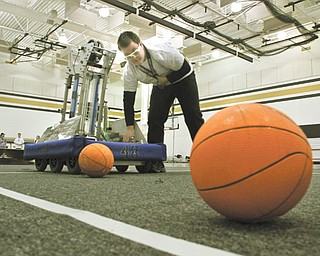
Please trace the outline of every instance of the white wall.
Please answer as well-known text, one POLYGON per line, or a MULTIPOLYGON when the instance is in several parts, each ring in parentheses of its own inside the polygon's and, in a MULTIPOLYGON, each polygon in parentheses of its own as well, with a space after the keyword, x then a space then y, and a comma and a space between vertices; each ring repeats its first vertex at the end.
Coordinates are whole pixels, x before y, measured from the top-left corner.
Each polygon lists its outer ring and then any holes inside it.
MULTIPOLYGON (((9 54, 0 53, 0 92, 7 93, 15 93, 20 95, 35 96, 63 101, 65 87, 66 67, 52 64, 45 66, 40 63, 32 62, 13 64, 8 64, 4 62, 9 59, 9 54)), ((61 116, 59 113, 46 112, 34 110, 29 110, 21 108, 15 108, 5 107, 0 105, 0 115, 6 119, 0 122, 0 132, 4 132, 7 137, 15 137, 17 132, 21 132, 24 137, 33 138, 38 134, 42 134, 46 128, 59 123, 61 116)), ((122 108, 122 85, 120 84, 109 85, 106 93, 106 99, 108 102, 108 106, 122 108)), ((0 93, 0 98, 14 98, 16 102, 25 100, 30 101, 36 101, 29 98, 7 96, 0 93)), ((32 106, 32 102, 28 105, 21 104, 20 106, 32 106)), ((9 103, 0 101, 0 103, 7 104, 11 104, 9 103)), ((71 91, 69 91, 69 100, 71 96, 71 91)))
MULTIPOLYGON (((285 84, 293 81, 306 80, 312 78, 320 78, 320 45, 318 39, 310 45, 311 51, 301 51, 300 46, 278 55, 256 59, 251 63, 237 57, 232 57, 209 63, 203 63, 201 67, 195 68, 198 83, 200 99, 201 99, 233 92, 239 92, 255 88, 259 88, 279 84, 285 84)), ((319 113, 320 105, 320 97, 296 100, 267 104, 282 111, 292 118, 298 125, 320 123, 320 117, 319 113)), ((167 145, 168 159, 171 160, 173 155, 180 154, 184 156, 190 156, 192 143, 182 116, 179 116, 180 124, 180 129, 175 131, 175 136, 173 140, 173 131, 165 131, 165 142, 167 145)), ((217 112, 216 111, 203 113, 205 121, 217 112)))
MULTIPOLYGON (((31 95, 42 96, 50 98, 63 98, 65 72, 59 67, 54 68, 50 67, 42 68, 31 63, 7 64, 4 62, 9 59, 9 56, 5 54, 0 54, 0 91, 31 95)), ((29 110, 4 107, 0 107, 0 113, 3 118, 0 124, 0 131, 5 133, 7 137, 16 137, 18 132, 21 132, 23 137, 34 138, 37 134, 41 135, 46 128, 56 123, 60 120, 60 114, 47 112, 29 110)))
POLYGON ((6 108, 0 107, 1 115, 5 121, 2 121, 0 125, 0 130, 6 134, 6 137, 16 137, 18 132, 20 132, 24 138, 34 138, 38 135, 42 135, 46 128, 53 125, 58 123, 60 119, 60 114, 43 112, 30 110, 18 109, 6 108))
POLYGON ((200 97, 206 97, 212 95, 217 95, 223 93, 265 86, 278 83, 282 83, 312 77, 320 76, 320 43, 318 38, 312 45, 311 51, 306 51, 302 52, 300 47, 297 47, 278 55, 257 59, 252 63, 246 61, 237 57, 231 57, 216 62, 212 62, 208 64, 203 64, 202 67, 196 68, 197 79, 199 85, 200 97))
POLYGON ((63 98, 65 77, 65 70, 59 66, 54 67, 50 66, 43 68, 37 66, 30 63, 6 64, 5 61, 7 59, 6 55, 1 55, 0 68, 0 90, 10 91, 14 92, 51 97, 56 98, 63 98))
MULTIPOLYGON (((203 63, 202 67, 196 68, 196 73, 199 87, 200 99, 231 92, 238 92, 249 89, 262 87, 320 76, 320 48, 319 39, 311 44, 311 51, 301 52, 301 48, 297 47, 272 57, 262 57, 251 63, 237 57, 232 57, 209 63, 203 63)), ((21 63, 16 65, 4 64, 10 58, 7 54, 0 54, 0 91, 43 96, 58 99, 63 99, 65 76, 65 67, 56 65, 49 65, 45 67, 28 63, 21 63)), ((21 132, 24 137, 32 137, 44 131, 46 127, 56 124, 60 119, 60 114, 46 112, 0 107, 0 115, 6 117, 6 121, 0 123, 0 132, 5 132, 7 136, 15 136, 17 132, 21 132)), ((320 106, 319 98, 294 101, 288 103, 275 103, 271 105, 283 111, 293 118, 298 124, 319 123, 319 116, 316 111, 320 106)), ((168 158, 171 159, 173 154, 190 155, 192 142, 184 122, 183 116, 179 116, 180 130, 165 131, 165 143, 167 144, 168 158)), ((109 106, 122 108, 122 98, 123 90, 122 81, 108 85, 106 97, 109 106)), ((204 117, 206 121, 215 112, 205 112, 204 117)), ((140 108, 142 102, 136 99, 136 109, 140 108)), ((138 97, 142 94, 138 90, 138 97)))

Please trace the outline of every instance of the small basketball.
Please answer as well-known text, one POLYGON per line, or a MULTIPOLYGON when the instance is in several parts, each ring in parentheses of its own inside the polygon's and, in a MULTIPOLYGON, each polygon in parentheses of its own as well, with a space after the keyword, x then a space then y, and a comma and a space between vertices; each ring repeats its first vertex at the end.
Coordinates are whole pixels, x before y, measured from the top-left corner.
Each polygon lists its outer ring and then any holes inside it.
POLYGON ((105 145, 98 143, 92 143, 83 148, 79 156, 78 160, 79 166, 83 173, 91 177, 102 177, 109 173, 113 167, 114 161, 114 157, 112 151, 105 145))
POLYGON ((308 189, 312 175, 312 154, 310 146, 305 135, 298 125, 283 113, 273 108, 260 104, 254 103, 250 104, 241 104, 226 108, 213 115, 199 130, 193 142, 190 160, 190 169, 193 182, 199 194, 209 206, 229 219, 244 222, 260 222, 268 220, 286 213, 299 203, 308 189))

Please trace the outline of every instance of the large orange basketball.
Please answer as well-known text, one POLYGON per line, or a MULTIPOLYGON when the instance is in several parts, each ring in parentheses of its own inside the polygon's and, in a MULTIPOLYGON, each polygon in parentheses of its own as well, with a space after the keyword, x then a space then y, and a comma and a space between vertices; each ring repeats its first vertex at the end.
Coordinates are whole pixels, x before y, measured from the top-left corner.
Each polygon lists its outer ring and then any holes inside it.
POLYGON ((81 152, 78 159, 79 166, 83 173, 91 177, 102 177, 110 172, 113 166, 114 162, 114 157, 112 151, 106 146, 102 144, 98 143, 92 143, 83 148, 81 152))
POLYGON ((252 104, 241 104, 226 108, 212 116, 200 129, 195 137, 190 158, 190 166, 193 182, 200 195, 208 205, 221 214, 230 219, 245 222, 258 222, 267 220, 284 214, 294 207, 303 197, 309 186, 312 174, 312 155, 310 146, 305 135, 298 125, 282 112, 270 107, 254 103, 252 104))

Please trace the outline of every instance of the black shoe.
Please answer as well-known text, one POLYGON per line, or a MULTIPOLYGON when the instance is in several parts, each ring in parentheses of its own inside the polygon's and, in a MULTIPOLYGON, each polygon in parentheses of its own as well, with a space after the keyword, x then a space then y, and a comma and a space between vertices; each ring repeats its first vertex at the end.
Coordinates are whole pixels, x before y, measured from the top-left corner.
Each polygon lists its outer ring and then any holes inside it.
POLYGON ((165 166, 164 165, 162 161, 153 161, 152 164, 150 171, 152 173, 162 173, 166 172, 165 166))

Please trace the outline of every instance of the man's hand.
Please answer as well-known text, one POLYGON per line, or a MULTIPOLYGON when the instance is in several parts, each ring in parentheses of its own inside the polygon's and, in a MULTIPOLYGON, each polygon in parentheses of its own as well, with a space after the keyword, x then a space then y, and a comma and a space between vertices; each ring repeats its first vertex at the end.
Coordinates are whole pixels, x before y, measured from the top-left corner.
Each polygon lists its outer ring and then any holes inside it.
POLYGON ((132 141, 135 140, 135 130, 133 125, 131 126, 127 126, 127 130, 124 135, 123 137, 123 141, 126 142, 132 141))
POLYGON ((168 79, 164 76, 158 76, 157 75, 158 85, 162 86, 160 85, 164 86, 168 81, 168 79))

